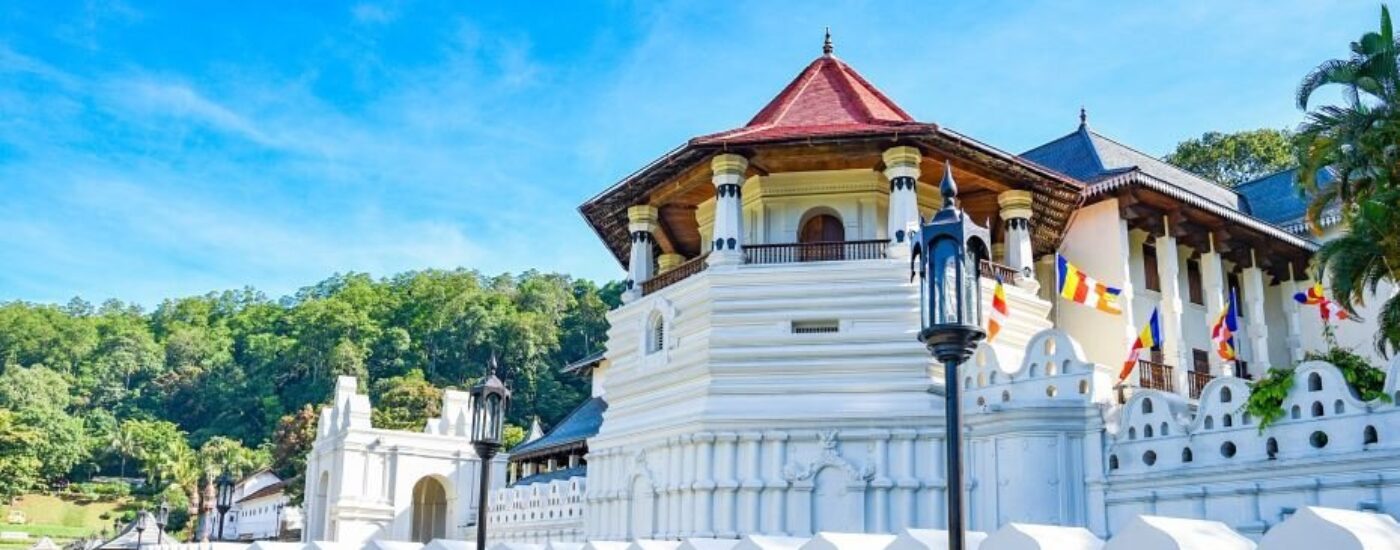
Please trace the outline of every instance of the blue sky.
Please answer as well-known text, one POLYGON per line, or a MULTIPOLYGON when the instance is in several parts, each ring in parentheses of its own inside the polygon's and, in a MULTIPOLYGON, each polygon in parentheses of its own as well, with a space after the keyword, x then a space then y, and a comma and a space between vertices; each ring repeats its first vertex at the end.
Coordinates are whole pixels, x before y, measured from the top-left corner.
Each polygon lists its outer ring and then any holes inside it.
POLYGON ((1298 79, 1320 60, 1345 55, 1347 42, 1378 24, 1378 3, 1310 0, 1141 2, 682 2, 676 3, 476 2, 35 2, 0 0, 0 300, 62 301, 78 295, 95 302, 114 297, 153 306, 159 299, 251 285, 278 297, 337 272, 356 271, 382 276, 413 269, 468 266, 490 273, 538 268, 602 280, 622 276, 621 270, 576 212, 576 205, 690 137, 741 125, 819 52, 823 26, 831 25, 839 55, 920 120, 937 122, 1015 153, 1073 130, 1081 103, 1097 130, 1156 155, 1204 131, 1294 126, 1300 117, 1290 101, 1298 79))

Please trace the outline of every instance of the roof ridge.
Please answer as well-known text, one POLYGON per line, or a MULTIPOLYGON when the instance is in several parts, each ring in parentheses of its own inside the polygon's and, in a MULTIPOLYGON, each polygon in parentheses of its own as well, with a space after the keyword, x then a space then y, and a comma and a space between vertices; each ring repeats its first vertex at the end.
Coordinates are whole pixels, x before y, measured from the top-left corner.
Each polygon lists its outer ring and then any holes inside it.
MULTIPOLYGON (((1166 166, 1201 180, 1209 183, 1238 195, 1241 194, 1233 187, 1227 186, 1210 178, 1175 165, 1127 144, 1086 127, 1085 131, 1094 136, 1135 153, 1151 159, 1166 166)), ((1097 149, 1094 153, 1097 159, 1098 154, 1097 149)))

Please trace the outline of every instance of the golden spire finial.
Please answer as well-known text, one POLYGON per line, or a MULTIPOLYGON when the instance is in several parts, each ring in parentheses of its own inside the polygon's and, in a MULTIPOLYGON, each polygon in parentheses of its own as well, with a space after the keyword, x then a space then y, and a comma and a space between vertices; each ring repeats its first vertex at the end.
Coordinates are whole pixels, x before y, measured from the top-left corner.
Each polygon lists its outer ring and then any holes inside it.
POLYGON ((822 51, 823 49, 823 55, 829 56, 833 54, 834 48, 829 25, 825 30, 825 36, 822 51))

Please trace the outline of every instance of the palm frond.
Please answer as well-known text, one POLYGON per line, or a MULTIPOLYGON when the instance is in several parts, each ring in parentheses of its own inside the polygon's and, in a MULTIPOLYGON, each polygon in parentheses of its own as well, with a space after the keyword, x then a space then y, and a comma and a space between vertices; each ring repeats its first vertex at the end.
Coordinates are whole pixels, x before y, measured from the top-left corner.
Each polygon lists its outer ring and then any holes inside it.
POLYGON ((1312 94, 1317 90, 1328 85, 1336 84, 1352 86, 1359 68, 1354 60, 1334 59, 1323 62, 1307 74, 1299 85, 1296 95, 1296 101, 1299 109, 1307 109, 1308 102, 1312 94))

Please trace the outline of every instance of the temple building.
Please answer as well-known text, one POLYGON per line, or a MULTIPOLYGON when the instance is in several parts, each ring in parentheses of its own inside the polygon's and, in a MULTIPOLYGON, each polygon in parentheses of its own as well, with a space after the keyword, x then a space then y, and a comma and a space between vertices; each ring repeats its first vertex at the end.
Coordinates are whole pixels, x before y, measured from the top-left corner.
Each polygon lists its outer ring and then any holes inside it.
MULTIPOLYGON (((1292 173, 1279 174, 1231 189, 1155 159, 1093 130, 1084 112, 1067 134, 1017 155, 935 123, 918 121, 833 53, 830 44, 743 127, 693 137, 587 201, 579 209, 628 274, 623 305, 610 313, 606 351, 568 368, 592 375, 593 396, 549 432, 510 451, 509 482, 487 501, 493 541, 732 539, 751 534, 809 537, 819 532, 882 533, 942 526, 945 517, 943 371, 916 338, 920 323, 920 290, 911 277, 911 237, 941 202, 940 181, 956 187, 962 209, 990 229, 994 257, 981 265, 984 302, 1001 286, 1008 312, 997 335, 963 365, 969 528, 991 532, 1013 521, 1078 526, 1107 538, 1144 514, 1215 519, 1254 539, 1301 507, 1322 505, 1400 515, 1400 408, 1385 400, 1361 401, 1336 366, 1304 358, 1329 346, 1317 307, 1293 299, 1313 286, 1311 265, 1320 238, 1298 228, 1302 200, 1291 192, 1292 173), (1274 367, 1297 367, 1279 419, 1265 429, 1244 408, 1252 380, 1274 367), (1113 291, 1090 308, 1079 293, 1061 291, 1062 260, 1113 291), (1162 340, 1119 379, 1132 344, 1155 310, 1162 340), (1211 333, 1228 304, 1234 311, 1233 360, 1224 360, 1211 333)), ((1358 320, 1331 320, 1338 342, 1383 365, 1371 347, 1374 318, 1364 309, 1358 320)), ((1400 363, 1390 363, 1384 391, 1400 398, 1400 363)), ((459 443, 460 473, 470 472, 470 446, 459 443)), ((313 466, 337 461, 319 441, 313 466)), ((354 468, 331 471, 329 479, 365 477, 354 468)), ((405 529, 381 527, 382 537, 407 540, 405 529)), ((408 447, 385 435, 377 445, 408 447)))

